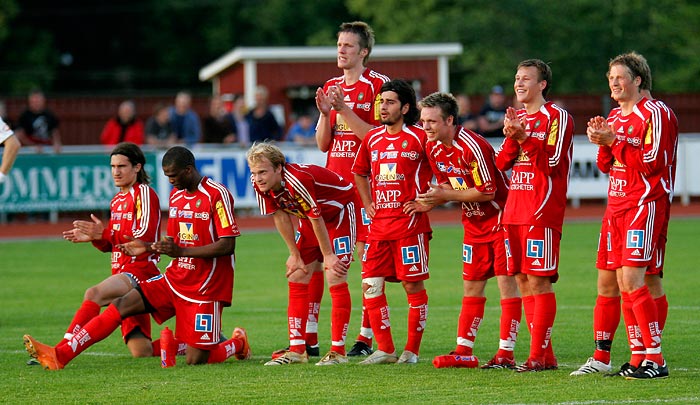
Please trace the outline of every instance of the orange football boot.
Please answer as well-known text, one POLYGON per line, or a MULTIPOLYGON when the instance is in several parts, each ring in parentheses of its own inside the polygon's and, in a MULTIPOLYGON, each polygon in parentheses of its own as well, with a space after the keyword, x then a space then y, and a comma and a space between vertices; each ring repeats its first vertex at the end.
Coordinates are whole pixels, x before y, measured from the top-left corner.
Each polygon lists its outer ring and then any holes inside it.
POLYGON ((64 364, 60 363, 57 358, 55 348, 39 342, 29 335, 24 335, 23 339, 25 347, 30 356, 36 359, 45 370, 58 370, 64 368, 64 364))

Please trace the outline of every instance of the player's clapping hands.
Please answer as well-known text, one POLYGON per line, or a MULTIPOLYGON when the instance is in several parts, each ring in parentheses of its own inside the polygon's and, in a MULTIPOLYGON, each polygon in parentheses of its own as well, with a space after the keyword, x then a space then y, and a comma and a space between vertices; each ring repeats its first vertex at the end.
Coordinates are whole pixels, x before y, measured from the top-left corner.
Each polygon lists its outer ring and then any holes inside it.
POLYGON ((607 123, 606 119, 600 116, 596 116, 589 120, 586 133, 590 142, 600 146, 611 146, 615 140, 615 135, 611 127, 607 123))
POLYGON ((523 125, 521 121, 518 117, 516 111, 513 107, 508 107, 505 114, 503 131, 506 138, 510 138, 516 141, 520 142, 524 141, 527 137, 523 125))
POLYGON ((326 93, 325 94, 322 88, 318 88, 316 92, 315 102, 318 109, 321 114, 325 116, 329 114, 332 107, 330 99, 326 93))
POLYGON ((64 239, 74 243, 87 242, 101 239, 104 228, 103 222, 93 214, 91 214, 92 222, 80 220, 73 221, 74 228, 63 232, 62 234, 64 239))

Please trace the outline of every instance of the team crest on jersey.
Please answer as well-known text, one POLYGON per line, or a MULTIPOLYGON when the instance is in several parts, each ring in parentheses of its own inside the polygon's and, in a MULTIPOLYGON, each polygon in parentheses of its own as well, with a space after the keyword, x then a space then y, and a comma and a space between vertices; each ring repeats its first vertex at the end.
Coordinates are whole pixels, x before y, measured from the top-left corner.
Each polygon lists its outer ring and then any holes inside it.
POLYGON ((213 329, 213 314, 196 314, 195 323, 194 328, 196 332, 211 333, 213 329))
POLYGON ((642 248, 644 243, 645 235, 645 230, 627 230, 627 236, 626 247, 631 249, 635 249, 642 248))
POLYGON ((469 188, 464 179, 460 177, 451 177, 447 178, 449 179, 451 185, 454 190, 466 190, 469 188))
POLYGON ((552 123, 547 143, 550 146, 555 145, 556 143, 557 136, 559 123, 558 119, 555 119, 552 123))
POLYGON ((540 124, 542 122, 538 119, 535 123, 533 127, 534 128, 536 129, 540 124))
POLYGON ((401 145, 402 149, 403 149, 407 148, 408 144, 407 140, 404 140, 401 145))
MULTIPOLYGON (((229 227, 229 222, 228 217, 223 206, 223 205, 222 201, 217 201, 215 208, 220 221, 222 227, 225 228, 229 227)), ((197 204, 201 203, 198 199, 197 204)))
POLYGON ((178 238, 182 241, 190 241, 190 242, 194 241, 199 238, 194 234, 193 229, 193 223, 181 222, 179 224, 179 229, 178 238))
POLYGON ((364 93, 360 92, 358 95, 357 100, 360 102, 362 102, 364 98, 364 93))
POLYGON ((417 245, 410 246, 406 246, 401 248, 402 256, 402 263, 405 265, 411 265, 420 263, 419 249, 417 245))
POLYGON ((198 199, 195 204, 195 207, 198 208, 200 207, 202 201, 200 200, 202 199, 198 199))
POLYGON ((471 245, 463 244, 463 249, 462 258, 464 263, 471 264, 472 262, 472 247, 471 245))
POLYGON ((526 257, 531 258, 539 259, 544 258, 544 240, 540 240, 528 239, 527 242, 527 250, 526 257))
POLYGON ((349 236, 342 236, 344 237, 335 238, 333 242, 335 254, 338 255, 344 255, 352 253, 352 245, 349 236))
POLYGON ((627 133, 629 135, 633 133, 634 128, 631 124, 628 128, 627 133))

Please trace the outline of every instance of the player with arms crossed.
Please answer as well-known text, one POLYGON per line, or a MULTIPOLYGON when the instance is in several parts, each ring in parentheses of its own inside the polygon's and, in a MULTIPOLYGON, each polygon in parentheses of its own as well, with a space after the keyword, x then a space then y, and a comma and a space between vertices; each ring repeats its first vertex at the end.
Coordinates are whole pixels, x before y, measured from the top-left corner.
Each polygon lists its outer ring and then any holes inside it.
MULTIPOLYGON (((474 343, 484 314, 486 298, 484 292, 488 278, 496 277, 501 297, 500 343, 498 351, 492 360, 484 364, 481 368, 515 368, 513 353, 521 320, 522 306, 515 277, 508 275, 505 250, 505 234, 501 223, 502 213, 508 193, 507 178, 495 165, 495 153, 490 143, 480 135, 464 128, 458 124, 458 107, 456 99, 449 94, 434 93, 421 100, 421 123, 428 139, 426 151, 438 184, 432 184, 427 192, 418 196, 418 201, 430 207, 450 201, 461 202, 464 233, 462 251, 464 292, 458 326, 457 347, 449 355, 472 356, 474 343)), ((468 362, 455 362, 455 366, 477 367, 479 360, 475 358, 468 362)))
POLYGON ((2 184, 9 173, 15 161, 21 147, 21 143, 14 133, 4 121, 0 117, 0 145, 3 145, 3 151, 2 158, 0 161, 0 184, 2 184))
POLYGON ((355 231, 354 188, 351 183, 328 169, 314 165, 287 163, 284 154, 278 147, 268 143, 254 143, 247 154, 253 184, 262 214, 272 215, 276 226, 289 251, 289 256, 286 262, 286 274, 289 288, 288 327, 290 348, 264 365, 282 365, 308 362, 306 350, 305 329, 309 304, 308 284, 314 272, 324 270, 332 300, 331 323, 331 349, 316 365, 320 366, 347 363, 345 348, 346 335, 351 313, 351 300, 347 282, 347 276, 355 242, 355 231), (299 223, 296 235, 290 215, 298 217, 299 223))
MULTIPOLYGON (((612 110, 607 120, 598 116, 589 120, 587 134, 590 141, 599 146, 597 161, 600 168, 610 174, 607 206, 601 230, 598 259, 596 265, 599 269, 598 284, 614 294, 618 287, 622 297, 622 308, 632 355, 630 360, 611 376, 623 376, 628 379, 643 379, 664 378, 668 376, 668 368, 661 351, 661 334, 668 307, 661 283, 667 230, 673 189, 678 133, 677 121, 672 111, 662 103, 644 96, 643 91, 650 90, 651 76, 647 61, 640 55, 633 52, 619 55, 610 61, 607 76, 612 98, 619 103, 619 108, 612 110), (612 286, 616 278, 617 286, 612 286)), ((598 371, 610 371, 608 339, 612 343, 612 333, 597 335, 619 322, 619 297, 615 308, 615 297, 611 297, 608 309, 598 309, 613 318, 607 323, 594 320, 597 344, 608 351, 608 363, 604 357, 606 350, 596 350, 594 357, 578 370, 591 366, 598 371)))
POLYGON ((551 335, 556 313, 556 299, 552 284, 558 280, 559 252, 573 146, 572 140, 574 127, 573 120, 565 110, 545 99, 552 81, 552 72, 547 64, 537 59, 529 59, 522 62, 518 65, 514 83, 514 89, 518 101, 524 104, 524 108, 517 111, 511 107, 507 108, 504 130, 505 138, 497 155, 496 162, 498 168, 503 171, 512 169, 510 188, 504 211, 503 223, 505 224, 509 274, 515 274, 520 289, 527 322, 531 333, 530 352, 527 361, 516 368, 518 372, 539 371, 559 368, 552 349, 551 335))
POLYGON ((418 118, 415 93, 411 85, 402 80, 393 80, 381 86, 381 126, 373 129, 367 134, 360 147, 353 168, 357 187, 372 223, 363 259, 362 284, 366 307, 377 342, 378 349, 359 364, 400 363, 417 363, 420 346, 427 319, 428 299, 424 283, 429 277, 428 261, 429 243, 432 233, 427 213, 422 212, 416 199, 418 195, 427 191, 432 174, 425 152, 426 135, 422 128, 415 124, 418 118), (385 280, 401 282, 407 294, 409 306, 408 317, 408 338, 403 353, 397 357, 391 332, 387 299, 384 291, 385 280))
POLYGON ((167 237, 154 243, 137 239, 118 245, 126 255, 135 256, 146 253, 165 254, 174 258, 168 266, 165 273, 140 283, 112 302, 103 313, 86 323, 65 345, 53 347, 45 345, 25 334, 24 340, 27 351, 47 369, 59 370, 90 346, 109 336, 126 317, 150 312, 158 324, 176 316, 176 339, 187 344, 186 355, 187 364, 219 363, 232 356, 241 359, 250 358, 251 354, 245 329, 235 328, 231 339, 218 344, 221 327, 221 314, 224 306, 230 306, 232 297, 235 238, 240 235, 234 216, 233 197, 224 186, 200 174, 196 168, 193 154, 185 147, 177 146, 166 151, 162 161, 163 172, 174 187, 170 195, 167 237))

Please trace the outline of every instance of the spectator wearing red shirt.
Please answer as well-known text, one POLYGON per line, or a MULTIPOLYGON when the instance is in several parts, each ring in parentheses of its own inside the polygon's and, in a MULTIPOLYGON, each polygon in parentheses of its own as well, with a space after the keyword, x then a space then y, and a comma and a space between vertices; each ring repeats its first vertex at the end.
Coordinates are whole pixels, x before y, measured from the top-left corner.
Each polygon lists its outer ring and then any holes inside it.
POLYGON ((135 115, 135 106, 132 101, 127 100, 120 103, 116 116, 109 119, 105 125, 100 137, 101 144, 108 145, 115 145, 121 142, 131 142, 138 145, 143 145, 144 141, 144 123, 135 115))

